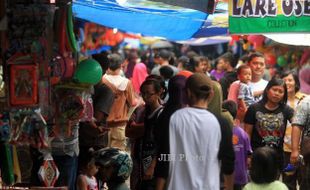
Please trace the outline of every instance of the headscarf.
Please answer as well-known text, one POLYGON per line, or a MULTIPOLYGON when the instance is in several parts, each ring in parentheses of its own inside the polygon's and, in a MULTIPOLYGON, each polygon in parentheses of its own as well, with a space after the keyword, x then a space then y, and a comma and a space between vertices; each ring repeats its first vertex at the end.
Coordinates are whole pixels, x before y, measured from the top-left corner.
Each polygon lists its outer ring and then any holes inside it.
POLYGON ((215 115, 220 116, 226 119, 232 128, 233 124, 233 119, 229 112, 223 110, 222 107, 223 98, 222 93, 222 89, 219 83, 215 81, 211 81, 213 82, 213 90, 214 94, 212 98, 209 101, 208 106, 208 110, 215 115))
POLYGON ((133 71, 136 64, 136 60, 138 59, 138 55, 137 52, 133 51, 129 53, 128 58, 127 57, 128 63, 127 68, 125 74, 126 78, 130 79, 133 75, 133 71))
POLYGON ((212 81, 214 95, 213 96, 210 100, 208 104, 208 110, 214 114, 216 115, 220 115, 221 111, 222 99, 223 99, 222 95, 222 91, 221 87, 219 83, 215 81, 212 81))
POLYGON ((305 64, 307 65, 304 65, 301 69, 299 73, 300 87, 300 91, 309 95, 310 93, 310 66, 309 64, 305 64))
POLYGON ((140 63, 136 64, 133 70, 132 79, 131 78, 133 86, 135 92, 138 94, 140 93, 140 88, 141 84, 145 81, 146 77, 148 76, 147 69, 144 63, 140 63))
POLYGON ((185 85, 186 81, 186 77, 181 75, 177 75, 170 79, 168 86, 168 90, 169 98, 167 102, 166 107, 175 106, 184 107, 188 102, 186 94, 185 85))
MULTIPOLYGON (((186 106, 187 104, 187 100, 185 87, 186 81, 186 77, 178 75, 177 75, 170 79, 168 87, 169 97, 169 98, 163 110, 158 119, 158 127, 157 125, 155 136, 158 147, 158 154, 169 154, 169 123, 171 115, 176 111, 181 108, 186 106)), ((168 177, 169 169, 169 162, 165 161, 158 161, 156 165, 155 172, 154 176, 159 177, 166 178, 168 177)))

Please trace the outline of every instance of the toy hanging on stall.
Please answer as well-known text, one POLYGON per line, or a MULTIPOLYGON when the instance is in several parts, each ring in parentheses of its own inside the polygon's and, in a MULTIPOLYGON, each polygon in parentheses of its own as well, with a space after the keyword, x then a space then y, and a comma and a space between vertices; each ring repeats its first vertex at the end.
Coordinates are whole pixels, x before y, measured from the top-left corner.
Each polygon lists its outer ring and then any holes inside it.
POLYGON ((27 110, 20 110, 15 112, 11 112, 11 133, 9 142, 12 144, 23 145, 31 145, 32 147, 40 149, 49 147, 48 146, 48 136, 47 125, 42 115, 36 110, 29 110, 25 109, 27 110))
POLYGON ((10 83, 10 102, 11 106, 32 106, 37 104, 38 98, 38 75, 35 55, 27 54, 22 53, 18 52, 7 61, 8 65, 10 69, 10 79, 9 77, 10 83))
POLYGON ((50 187, 54 186, 54 185, 57 180, 59 176, 59 171, 51 155, 49 154, 47 154, 44 159, 43 163, 38 172, 39 179, 41 180, 46 187, 50 187))
POLYGON ((66 136, 70 136, 71 134, 71 130, 72 126, 76 123, 77 120, 81 119, 83 115, 84 107, 82 99, 74 90, 66 89, 64 89, 60 88, 62 89, 57 89, 57 93, 56 100, 57 104, 54 106, 56 106, 55 125, 54 130, 53 130, 56 136, 62 134, 66 136))

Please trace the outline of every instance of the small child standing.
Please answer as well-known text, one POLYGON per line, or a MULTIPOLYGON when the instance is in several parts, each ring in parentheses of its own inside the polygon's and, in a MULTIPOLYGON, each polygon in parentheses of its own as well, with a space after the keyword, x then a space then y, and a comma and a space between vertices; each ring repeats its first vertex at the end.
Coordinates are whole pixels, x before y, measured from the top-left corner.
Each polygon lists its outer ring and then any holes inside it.
POLYGON ((98 190, 98 184, 96 179, 95 176, 97 173, 98 172, 98 168, 95 164, 95 160, 93 156, 93 150, 90 149, 87 154, 86 152, 80 154, 79 159, 80 174, 79 175, 77 179, 77 190, 98 190))
POLYGON ((126 182, 126 181, 129 177, 132 171, 132 160, 129 154, 128 153, 117 148, 104 148, 95 152, 95 162, 98 167, 99 165, 99 171, 97 175, 97 178, 106 184, 109 190, 130 190, 126 182))
POLYGON ((251 68, 247 65, 241 65, 237 70, 237 76, 240 82, 240 86, 238 94, 238 105, 240 105, 240 101, 244 101, 247 107, 252 104, 256 102, 255 101, 253 93, 249 85, 252 79, 252 73, 251 68))
POLYGON ((234 179, 234 190, 241 190, 244 186, 244 185, 248 183, 248 173, 247 175, 248 167, 249 157, 252 153, 251 144, 250 146, 250 141, 247 134, 240 126, 236 124, 237 106, 237 105, 234 101, 230 100, 227 100, 223 102, 222 107, 224 110, 230 111, 229 112, 235 120, 234 124, 233 133, 233 143, 235 155, 234 179))
POLYGON ((280 174, 278 161, 277 156, 277 154, 274 149, 267 146, 263 146, 265 147, 260 147, 258 148, 254 151, 251 164, 250 175, 252 182, 248 183, 244 188, 243 190, 288 190, 288 189, 285 184, 277 180, 280 174))

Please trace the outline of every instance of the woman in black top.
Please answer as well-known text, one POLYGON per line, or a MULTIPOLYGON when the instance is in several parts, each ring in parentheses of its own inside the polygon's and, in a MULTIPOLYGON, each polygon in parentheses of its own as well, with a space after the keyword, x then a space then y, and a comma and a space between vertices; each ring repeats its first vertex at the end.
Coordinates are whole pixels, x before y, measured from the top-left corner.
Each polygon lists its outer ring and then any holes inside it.
POLYGON ((251 145, 254 152, 257 147, 267 146, 271 147, 277 151, 280 165, 281 168, 282 166, 283 142, 287 121, 291 121, 294 113, 294 110, 286 104, 287 100, 287 91, 285 81, 279 78, 273 78, 268 84, 263 94, 263 99, 257 103, 250 106, 247 111, 245 116, 244 123, 245 130, 248 134, 251 140, 251 145))

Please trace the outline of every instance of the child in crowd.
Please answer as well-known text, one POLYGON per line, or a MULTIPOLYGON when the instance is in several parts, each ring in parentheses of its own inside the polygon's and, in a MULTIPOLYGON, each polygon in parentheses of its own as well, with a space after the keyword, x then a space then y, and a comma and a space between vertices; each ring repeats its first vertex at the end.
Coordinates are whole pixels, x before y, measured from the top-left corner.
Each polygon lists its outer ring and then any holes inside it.
MULTIPOLYGON (((233 131, 233 143, 235 155, 236 159, 235 158, 234 177, 234 190, 241 190, 248 181, 248 177, 247 172, 248 169, 249 157, 252 153, 252 151, 249 138, 246 132, 238 125, 237 125, 235 121, 233 131)), ((231 114, 234 119, 236 119, 237 111, 237 105, 234 101, 230 100, 225 100, 222 105, 222 108, 226 110, 231 114)))
POLYGON ((216 61, 216 62, 214 66, 215 67, 214 69, 210 71, 210 76, 214 77, 218 82, 223 76, 224 78, 225 72, 224 68, 225 60, 225 59, 221 57, 216 61))
POLYGON ((237 74, 238 78, 240 81, 240 86, 238 96, 238 106, 240 103, 240 101, 244 101, 247 107, 255 102, 254 98, 253 93, 249 85, 252 79, 252 75, 251 68, 247 65, 241 65, 237 70, 237 74))
POLYGON ((126 181, 129 177, 132 171, 132 164, 133 166, 132 160, 129 154, 128 153, 117 148, 104 148, 95 152, 95 162, 98 167, 99 165, 99 170, 97 176, 98 180, 99 179, 106 184, 109 190, 130 190, 127 184, 126 185, 126 181))
POLYGON ((243 190, 288 190, 288 189, 285 184, 277 180, 279 175, 279 170, 277 161, 277 155, 274 149, 271 148, 267 146, 265 146, 256 149, 253 154, 250 171, 250 175, 252 182, 248 183, 244 188, 243 190))
POLYGON ((97 166, 95 164, 95 160, 93 156, 93 149, 89 149, 88 153, 86 153, 80 154, 79 159, 80 174, 79 175, 77 179, 77 190, 98 190, 98 185, 95 176, 97 174, 98 170, 97 166))

